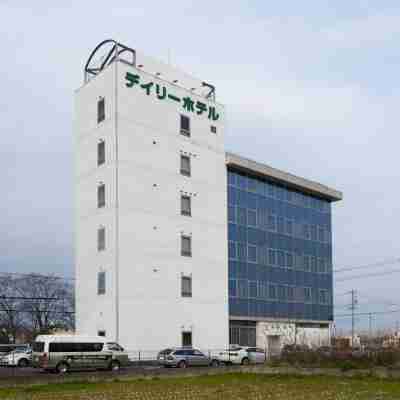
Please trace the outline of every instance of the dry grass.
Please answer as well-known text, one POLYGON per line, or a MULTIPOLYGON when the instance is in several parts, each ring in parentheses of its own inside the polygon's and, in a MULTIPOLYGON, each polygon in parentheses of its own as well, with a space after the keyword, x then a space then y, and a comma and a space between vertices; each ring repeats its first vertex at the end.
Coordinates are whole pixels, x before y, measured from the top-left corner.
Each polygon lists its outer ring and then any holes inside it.
POLYGON ((76 383, 54 384, 26 387, 20 387, 13 389, 0 389, 0 399, 49 400, 152 400, 162 399, 167 400, 217 399, 232 400, 246 399, 259 400, 263 399, 276 400, 400 400, 400 382, 370 378, 358 379, 348 379, 318 376, 309 377, 268 376, 256 374, 233 374, 187 378, 175 378, 102 383, 76 383))

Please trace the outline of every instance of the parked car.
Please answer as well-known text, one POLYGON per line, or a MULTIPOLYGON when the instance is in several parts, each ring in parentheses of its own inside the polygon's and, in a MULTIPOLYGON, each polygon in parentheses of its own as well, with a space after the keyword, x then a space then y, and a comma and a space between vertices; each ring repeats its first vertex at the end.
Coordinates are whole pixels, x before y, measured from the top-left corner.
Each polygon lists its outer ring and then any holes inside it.
POLYGON ((74 369, 109 369, 113 371, 117 371, 129 363, 128 355, 120 345, 116 343, 107 341, 105 337, 96 336, 92 337, 73 335, 40 335, 32 345, 33 352, 32 359, 33 366, 45 370, 55 371, 59 373, 64 373, 74 369))
POLYGON ((29 347, 29 345, 27 344, 0 344, 0 356, 7 354, 16 349, 29 347))
POLYGON ((206 355, 199 350, 191 348, 168 348, 160 351, 157 357, 157 360, 159 364, 165 367, 172 367, 185 368, 191 366, 218 366, 220 361, 216 358, 212 358, 206 355))
POLYGON ((259 348, 253 347, 245 347, 240 346, 236 347, 232 347, 225 351, 219 353, 218 359, 221 363, 228 364, 239 364, 244 365, 262 363, 266 362, 266 354, 264 350, 259 348))
POLYGON ((27 367, 31 364, 32 352, 31 347, 18 347, 10 352, 4 355, 0 356, 0 366, 16 366, 22 368, 27 367))

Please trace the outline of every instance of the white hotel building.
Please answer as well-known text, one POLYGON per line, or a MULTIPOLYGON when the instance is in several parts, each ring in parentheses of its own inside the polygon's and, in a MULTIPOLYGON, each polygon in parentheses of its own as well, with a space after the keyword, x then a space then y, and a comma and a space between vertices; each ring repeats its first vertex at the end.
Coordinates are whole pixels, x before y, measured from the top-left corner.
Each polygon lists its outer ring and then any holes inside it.
POLYGON ((315 344, 315 337, 328 339, 332 313, 332 271, 330 203, 341 199, 341 193, 321 185, 225 152, 224 133, 224 106, 216 102, 213 86, 113 41, 104 41, 94 50, 85 68, 85 83, 75 94, 76 268, 76 326, 79 333, 104 335, 130 349, 157 350, 167 346, 192 345, 201 348, 225 348, 230 342, 263 346, 281 346, 298 336, 300 340, 315 344), (299 269, 303 275, 297 279, 291 275, 299 269), (105 54, 101 62, 94 62, 100 53, 105 54), (279 217, 285 211, 289 218, 279 217))

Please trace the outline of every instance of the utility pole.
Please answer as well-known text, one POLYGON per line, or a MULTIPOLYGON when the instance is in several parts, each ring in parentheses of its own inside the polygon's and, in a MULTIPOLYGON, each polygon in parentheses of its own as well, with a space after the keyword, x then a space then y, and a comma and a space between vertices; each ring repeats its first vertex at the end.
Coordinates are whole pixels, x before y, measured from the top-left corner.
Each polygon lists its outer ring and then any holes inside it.
POLYGON ((351 345, 352 349, 354 347, 355 331, 355 311, 357 304, 357 295, 356 290, 352 289, 349 293, 351 294, 351 304, 350 306, 352 318, 352 322, 351 339, 351 345))
POLYGON ((369 313, 369 343, 371 347, 372 344, 372 313, 369 313))

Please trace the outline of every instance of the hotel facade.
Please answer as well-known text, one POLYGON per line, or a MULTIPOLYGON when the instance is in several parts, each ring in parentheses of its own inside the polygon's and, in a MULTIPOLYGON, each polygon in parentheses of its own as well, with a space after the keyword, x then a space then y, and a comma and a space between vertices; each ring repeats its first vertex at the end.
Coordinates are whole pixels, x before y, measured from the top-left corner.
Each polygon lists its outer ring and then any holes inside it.
POLYGON ((191 345, 200 348, 225 348, 229 343, 256 346, 278 351, 286 344, 296 343, 317 346, 327 343, 333 315, 331 203, 342 198, 342 193, 322 185, 225 151, 225 108, 216 101, 216 87, 110 39, 96 46, 85 67, 85 83, 75 92, 76 272, 76 326, 79 333, 104 335, 128 348, 149 351, 171 346, 191 345))

